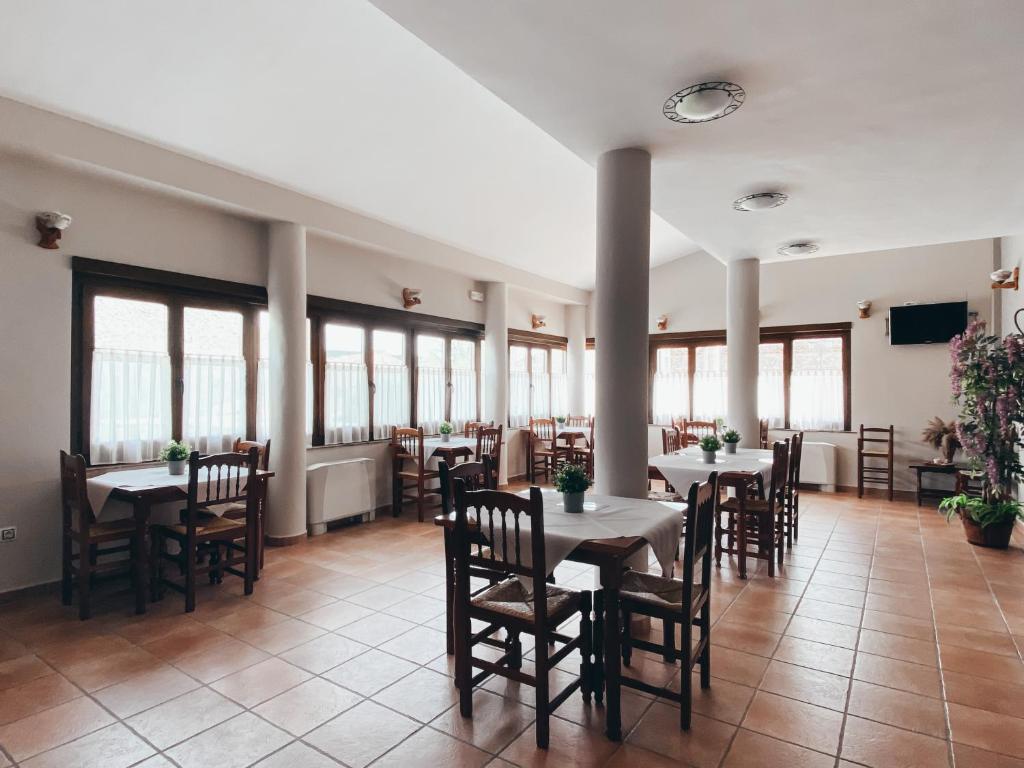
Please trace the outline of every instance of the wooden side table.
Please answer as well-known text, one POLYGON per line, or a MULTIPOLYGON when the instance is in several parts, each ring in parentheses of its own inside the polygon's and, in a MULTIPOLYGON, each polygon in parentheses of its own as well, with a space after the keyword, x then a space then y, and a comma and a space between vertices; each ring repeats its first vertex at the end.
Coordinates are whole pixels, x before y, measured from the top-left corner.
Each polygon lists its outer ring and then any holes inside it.
POLYGON ((955 492, 956 474, 962 468, 954 464, 936 464, 927 462, 909 465, 910 469, 915 470, 917 478, 916 497, 917 505, 921 507, 924 500, 940 501, 955 492), (933 475, 948 476, 952 478, 954 487, 948 488, 926 487, 923 483, 924 477, 929 474, 933 475))

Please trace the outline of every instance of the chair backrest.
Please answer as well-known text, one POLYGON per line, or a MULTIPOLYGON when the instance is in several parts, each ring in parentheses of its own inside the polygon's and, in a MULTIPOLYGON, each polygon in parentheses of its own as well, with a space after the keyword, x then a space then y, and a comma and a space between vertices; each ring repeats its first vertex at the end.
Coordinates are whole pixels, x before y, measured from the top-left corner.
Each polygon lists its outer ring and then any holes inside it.
POLYGON ((531 485, 529 498, 510 493, 490 489, 475 491, 468 490, 464 479, 456 478, 454 482, 456 517, 453 534, 455 568, 458 592, 464 594, 470 576, 499 581, 514 575, 532 579, 535 614, 542 635, 546 614, 546 564, 542 494, 539 487, 531 485), (524 540, 529 548, 529 563, 524 558, 524 540), (524 522, 528 522, 529 532, 524 531, 524 522), (473 517, 471 530, 470 509, 473 517))
POLYGON ((759 419, 759 444, 761 449, 769 449, 769 424, 768 419, 759 419))
POLYGON ((397 459, 413 459, 423 466, 424 454, 424 435, 422 427, 415 428, 401 427, 393 427, 391 443, 397 459))
POLYGON ((718 472, 711 472, 705 482, 693 483, 688 491, 685 534, 681 553, 683 590, 683 606, 691 606, 694 583, 694 571, 699 565, 701 589, 710 589, 713 533, 718 495, 718 472))
POLYGON ((861 451, 865 450, 865 444, 882 444, 886 453, 892 458, 894 450, 894 426, 890 425, 886 428, 865 427, 862 423, 859 428, 858 445, 858 450, 861 451))
POLYGON ((467 421, 464 427, 464 437, 476 437, 480 429, 484 428, 493 427, 493 422, 473 421, 467 421))
POLYGON ((477 439, 476 456, 477 460, 481 461, 485 456, 490 457, 493 468, 497 468, 499 465, 502 447, 503 431, 503 424, 496 427, 484 427, 478 430, 476 435, 477 439))
POLYGON ((787 481, 789 475, 790 439, 783 441, 776 441, 773 445, 773 460, 769 491, 766 497, 769 504, 769 511, 774 512, 776 506, 782 502, 786 493, 787 481))
POLYGON ((269 439, 264 443, 237 438, 234 443, 232 450, 233 452, 247 454, 251 448, 256 448, 259 453, 258 468, 265 471, 269 469, 269 460, 271 439, 269 439))
POLYGON ((683 447, 681 442, 680 431, 675 427, 662 429, 663 454, 669 454, 679 450, 683 447))
POLYGON ((790 493, 794 492, 797 488, 800 480, 800 468, 802 453, 802 447, 804 439, 804 432, 799 432, 792 437, 790 446, 789 463, 789 469, 787 481, 788 491, 790 493))
POLYGON ((594 418, 587 416, 570 416, 572 415, 566 417, 566 425, 572 427, 591 427, 594 418))
POLYGON ((258 484, 252 481, 258 469, 258 449, 253 447, 245 454, 232 452, 208 455, 202 458, 197 450, 189 456, 186 523, 190 534, 194 532, 199 512, 209 506, 244 501, 247 506, 247 517, 254 513, 258 484))
POLYGON ((553 443, 557 434, 557 429, 555 419, 538 418, 538 419, 531 418, 529 421, 529 428, 533 439, 539 441, 553 443))
POLYGON ((448 516, 454 509, 454 490, 453 481, 457 478, 463 480, 466 485, 467 490, 475 491, 494 487, 491 483, 491 460, 490 456, 485 455, 482 461, 462 462, 450 467, 445 460, 441 460, 438 465, 442 513, 448 516))
POLYGON ((60 450, 60 469, 63 525, 68 530, 73 528, 81 532, 87 531, 89 526, 95 519, 87 494, 85 458, 79 454, 72 455, 60 450))
POLYGON ((684 420, 683 425, 682 432, 696 436, 698 440, 706 436, 712 435, 717 436, 717 423, 713 421, 702 421, 684 420))

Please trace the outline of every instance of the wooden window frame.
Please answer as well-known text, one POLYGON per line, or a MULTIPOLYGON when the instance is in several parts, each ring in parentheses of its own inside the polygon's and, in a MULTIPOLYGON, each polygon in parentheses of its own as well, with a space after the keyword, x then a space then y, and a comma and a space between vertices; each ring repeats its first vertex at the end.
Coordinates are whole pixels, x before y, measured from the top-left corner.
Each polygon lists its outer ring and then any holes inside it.
MULTIPOLYGON (((268 309, 267 293, 264 287, 74 256, 71 260, 72 276, 71 424, 70 443, 73 452, 83 454, 89 464, 90 397, 94 332, 94 296, 101 295, 161 303, 168 307, 168 348, 171 358, 172 439, 180 440, 182 432, 183 370, 183 314, 185 306, 243 312, 243 352, 246 362, 246 439, 255 439, 259 342, 259 312, 268 309)), ((372 330, 402 331, 406 338, 406 364, 409 369, 410 399, 409 423, 416 426, 415 338, 417 334, 444 336, 448 391, 445 412, 450 421, 451 341, 458 338, 473 341, 475 349, 477 421, 481 412, 481 341, 485 335, 482 324, 316 296, 307 295, 307 312, 310 322, 310 352, 313 368, 313 447, 325 446, 324 401, 326 354, 323 327, 327 321, 362 327, 366 336, 365 352, 369 399, 369 440, 329 445, 353 445, 384 441, 391 438, 374 439, 372 330)))
MULTIPOLYGON (((784 429, 790 430, 790 384, 792 373, 792 343, 796 340, 839 338, 842 342, 842 355, 844 402, 844 431, 850 431, 852 422, 851 397, 851 338, 852 322, 765 327, 760 329, 759 343, 781 343, 783 347, 784 429)), ((675 332, 649 335, 649 367, 648 422, 653 425, 653 383, 657 368, 657 350, 668 347, 686 347, 688 351, 688 364, 689 394, 688 413, 693 414, 694 378, 696 363, 696 348, 703 346, 720 346, 726 344, 726 330, 675 332)))
MULTIPOLYGON (((545 351, 547 358, 547 368, 549 376, 548 384, 549 390, 548 394, 549 412, 545 418, 555 418, 551 411, 551 404, 553 400, 553 392, 552 359, 551 350, 558 349, 567 353, 568 341, 567 337, 530 331, 508 329, 508 343, 509 353, 513 346, 527 348, 527 369, 530 380, 530 409, 529 418, 535 418, 532 413, 532 395, 534 387, 533 380, 532 352, 536 349, 545 351)), ((509 414, 506 414, 506 426, 511 428, 509 414)), ((526 427, 517 427, 521 429, 526 427)))

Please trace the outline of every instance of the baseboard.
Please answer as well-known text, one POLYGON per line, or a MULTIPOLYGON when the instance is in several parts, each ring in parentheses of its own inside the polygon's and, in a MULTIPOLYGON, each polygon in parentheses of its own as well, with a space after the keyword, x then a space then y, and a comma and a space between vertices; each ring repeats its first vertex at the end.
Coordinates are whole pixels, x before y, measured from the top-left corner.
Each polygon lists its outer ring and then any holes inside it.
MULTIPOLYGON (((864 490, 864 498, 888 500, 888 491, 883 488, 866 487, 864 490)), ((908 501, 915 502, 917 497, 915 491, 907 490, 894 489, 894 501, 908 501)), ((835 492, 836 494, 856 496, 858 491, 857 486, 845 486, 837 485, 835 492)))
POLYGON ((6 603, 25 597, 59 595, 61 580, 56 580, 28 586, 24 587, 19 587, 0 593, 0 606, 6 603))

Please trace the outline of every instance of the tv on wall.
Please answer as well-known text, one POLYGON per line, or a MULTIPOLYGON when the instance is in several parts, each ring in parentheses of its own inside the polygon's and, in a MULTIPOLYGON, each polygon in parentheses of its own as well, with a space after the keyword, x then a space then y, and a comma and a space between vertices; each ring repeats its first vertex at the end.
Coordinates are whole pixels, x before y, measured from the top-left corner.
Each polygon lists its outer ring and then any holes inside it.
POLYGON ((946 343, 965 330, 968 322, 968 302, 948 302, 944 303, 921 304, 894 306, 890 308, 890 345, 901 345, 946 343))

